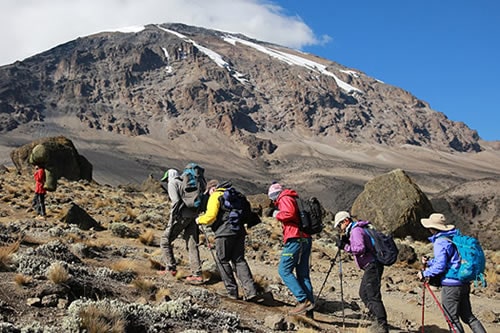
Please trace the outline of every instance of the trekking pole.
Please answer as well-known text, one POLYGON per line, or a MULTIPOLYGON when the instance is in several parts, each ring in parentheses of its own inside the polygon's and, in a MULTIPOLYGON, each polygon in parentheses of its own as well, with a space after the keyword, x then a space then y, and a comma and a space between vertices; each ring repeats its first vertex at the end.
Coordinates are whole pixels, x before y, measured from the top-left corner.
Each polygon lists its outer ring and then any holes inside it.
POLYGON ((425 281, 424 284, 422 286, 422 312, 421 316, 422 320, 421 329, 421 333, 424 333, 425 331, 424 326, 425 328, 425 323, 424 319, 425 313, 425 281))
POLYGON ((317 303, 319 299, 321 293, 332 270, 335 264, 336 260, 340 253, 340 248, 339 248, 335 256, 331 261, 331 264, 326 276, 320 289, 319 292, 316 297, 315 303, 317 303))
POLYGON ((438 307, 441 311, 451 329, 454 333, 458 333, 457 332, 449 317, 446 313, 439 301, 430 287, 428 283, 429 282, 424 282, 424 285, 428 290, 431 295, 435 301, 438 307))
MULTIPOLYGON (((340 254, 339 255, 339 274, 340 284, 341 298, 342 316, 342 326, 344 330, 345 328, 345 318, 344 307, 343 288, 342 269, 342 259, 340 254)), ((340 248, 339 251, 340 252, 340 248)))

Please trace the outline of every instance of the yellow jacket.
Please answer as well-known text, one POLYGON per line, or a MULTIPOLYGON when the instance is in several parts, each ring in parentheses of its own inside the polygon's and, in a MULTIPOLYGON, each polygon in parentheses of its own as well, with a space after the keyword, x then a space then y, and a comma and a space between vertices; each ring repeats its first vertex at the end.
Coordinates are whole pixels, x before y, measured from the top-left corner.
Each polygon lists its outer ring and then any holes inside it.
POLYGON ((224 192, 224 188, 219 188, 212 193, 209 197, 207 204, 207 209, 203 214, 198 217, 198 224, 210 226, 216 221, 219 212, 220 206, 220 202, 219 198, 224 192))

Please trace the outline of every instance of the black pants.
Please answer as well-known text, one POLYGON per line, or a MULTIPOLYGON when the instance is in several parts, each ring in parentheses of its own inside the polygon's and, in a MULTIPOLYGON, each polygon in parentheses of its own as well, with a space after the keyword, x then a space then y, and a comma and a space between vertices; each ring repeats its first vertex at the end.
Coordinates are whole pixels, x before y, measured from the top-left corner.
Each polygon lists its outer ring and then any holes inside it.
POLYGON ((216 247, 217 263, 220 273, 228 294, 237 297, 238 295, 238 286, 235 277, 235 273, 241 283, 246 297, 251 297, 257 294, 256 286, 254 282, 253 277, 247 262, 245 259, 245 235, 234 236, 220 237, 216 238, 216 247))
POLYGON ((470 284, 465 284, 461 286, 443 286, 441 294, 443 307, 447 316, 453 324, 456 332, 459 333, 465 333, 464 329, 460 322, 460 319, 469 326, 474 333, 484 333, 486 332, 480 321, 473 315, 470 300, 470 284))
POLYGON ((360 286, 359 293, 361 299, 372 315, 383 328, 386 332, 388 329, 386 310, 382 301, 381 290, 381 278, 383 273, 384 267, 383 265, 377 262, 373 262, 366 266, 364 272, 360 286))
POLYGON ((45 202, 45 194, 37 193, 35 193, 35 196, 36 206, 35 206, 37 214, 41 216, 45 216, 46 215, 45 202))

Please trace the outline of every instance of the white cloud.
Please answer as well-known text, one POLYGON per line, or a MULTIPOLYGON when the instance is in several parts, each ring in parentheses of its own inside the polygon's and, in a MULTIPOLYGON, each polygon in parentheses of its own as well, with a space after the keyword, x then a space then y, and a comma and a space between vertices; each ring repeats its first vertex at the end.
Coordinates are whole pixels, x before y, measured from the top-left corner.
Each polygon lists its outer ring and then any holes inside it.
POLYGON ((92 34, 96 32, 138 25, 155 24, 176 22, 233 32, 239 32, 251 37, 299 49, 307 45, 319 44, 323 42, 316 37, 311 29, 298 17, 285 15, 282 8, 269 1, 260 0, 96 0, 21 0, 17 1, 3 1, 0 13, 0 43, 2 51, 0 55, 0 65, 11 63, 44 51, 75 38, 92 34))

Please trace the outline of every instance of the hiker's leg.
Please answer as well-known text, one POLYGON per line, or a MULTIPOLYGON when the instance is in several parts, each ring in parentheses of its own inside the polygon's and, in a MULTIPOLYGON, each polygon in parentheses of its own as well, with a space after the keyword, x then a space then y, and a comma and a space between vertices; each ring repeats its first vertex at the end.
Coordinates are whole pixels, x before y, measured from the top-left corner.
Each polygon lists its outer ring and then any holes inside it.
POLYGON ((232 260, 235 266, 235 272, 239 279, 245 291, 245 294, 248 298, 257 294, 257 290, 251 271, 247 262, 245 258, 245 235, 240 235, 235 237, 233 245, 232 254, 232 260))
POLYGON ((238 296, 238 287, 234 275, 232 267, 230 263, 232 252, 231 254, 232 246, 232 237, 218 237, 215 241, 216 246, 217 264, 223 281, 227 291, 229 295, 238 296))
POLYGON ((189 253, 189 257, 191 272, 192 275, 200 276, 202 272, 201 262, 200 258, 198 245, 199 241, 198 227, 196 223, 194 218, 189 218, 188 221, 189 221, 184 231, 184 237, 186 245, 186 249, 189 253))
POLYGON ((299 261, 296 268, 297 279, 302 288, 307 295, 307 297, 313 304, 315 300, 314 298, 313 290, 310 278, 310 258, 312 242, 312 238, 305 238, 300 240, 301 246, 301 251, 299 261))
POLYGON ((278 269, 279 274, 285 284, 295 297, 298 302, 303 302, 309 297, 306 293, 302 288, 293 272, 298 263, 299 257, 300 245, 297 239, 288 239, 286 243, 283 247, 278 269))
POLYGON ((470 284, 466 284, 460 287, 461 294, 460 296, 459 311, 459 316, 462 321, 469 325, 469 326, 474 333, 486 333, 485 329, 480 321, 476 318, 472 312, 472 309, 470 301, 470 284))
MULTIPOLYGON (((461 286, 442 286, 441 296, 442 304, 445 314, 451 322, 454 328, 457 333, 463 333, 464 331, 463 327, 460 322, 459 316, 460 292, 461 286)), ((450 332, 452 329, 450 326, 450 332)))
POLYGON ((172 244, 173 240, 175 240, 182 230, 180 227, 180 223, 176 221, 170 215, 169 221, 165 230, 161 237, 160 242, 160 247, 162 251, 162 256, 164 261, 166 265, 166 270, 176 270, 176 263, 173 251, 172 244))
POLYGON ((45 194, 40 194, 40 215, 42 216, 46 216, 45 199, 45 194))
POLYGON ((37 214, 37 215, 41 215, 41 206, 40 195, 39 193, 35 193, 35 199, 36 201, 35 210, 37 214))
POLYGON ((376 262, 372 262, 366 267, 364 275, 363 275, 360 287, 360 296, 363 302, 380 325, 387 329, 387 316, 385 307, 382 301, 381 291, 381 278, 383 271, 383 265, 376 262))

